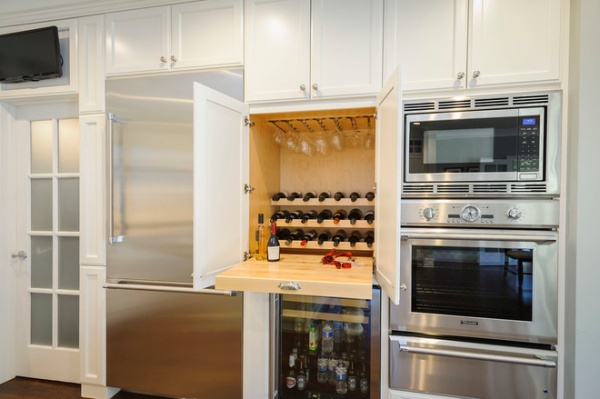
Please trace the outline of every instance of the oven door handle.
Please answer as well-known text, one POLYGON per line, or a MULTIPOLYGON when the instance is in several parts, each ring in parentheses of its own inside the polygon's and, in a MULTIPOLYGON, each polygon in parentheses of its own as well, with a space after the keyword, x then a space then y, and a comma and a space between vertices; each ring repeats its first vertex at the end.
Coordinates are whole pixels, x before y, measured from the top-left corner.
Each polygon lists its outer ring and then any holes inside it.
POLYGON ((551 368, 556 368, 556 361, 544 358, 540 358, 534 357, 530 358, 515 356, 497 354, 456 350, 437 348, 430 348, 411 346, 402 343, 398 343, 400 351, 417 354, 444 356, 478 360, 501 362, 551 368))
POLYGON ((493 241, 503 241, 534 242, 540 244, 547 244, 557 242, 557 237, 552 235, 538 234, 499 234, 479 233, 475 234, 467 233, 445 233, 434 232, 430 233, 424 232, 414 232, 406 233, 407 232, 401 234, 401 240, 406 241, 414 239, 428 239, 451 240, 493 241))

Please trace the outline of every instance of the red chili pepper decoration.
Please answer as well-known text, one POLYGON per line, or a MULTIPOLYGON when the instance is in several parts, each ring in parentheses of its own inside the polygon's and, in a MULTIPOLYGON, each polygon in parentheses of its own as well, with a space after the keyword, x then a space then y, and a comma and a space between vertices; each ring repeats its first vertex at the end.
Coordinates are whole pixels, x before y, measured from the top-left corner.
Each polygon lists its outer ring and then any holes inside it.
POLYGON ((352 258, 352 253, 350 252, 336 253, 336 249, 332 249, 330 252, 323 256, 321 260, 322 264, 334 264, 337 269, 344 268, 351 268, 351 262, 349 262, 352 258), (339 257, 347 257, 349 261, 343 262, 336 260, 339 257))

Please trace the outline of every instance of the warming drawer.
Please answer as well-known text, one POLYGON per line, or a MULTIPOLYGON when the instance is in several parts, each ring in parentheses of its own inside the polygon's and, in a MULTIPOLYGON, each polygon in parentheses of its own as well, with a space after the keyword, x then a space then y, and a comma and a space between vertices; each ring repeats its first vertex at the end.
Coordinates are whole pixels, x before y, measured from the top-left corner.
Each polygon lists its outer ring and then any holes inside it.
POLYGON ((279 262, 258 261, 254 259, 241 263, 222 273, 216 277, 215 285, 216 289, 299 295, 330 296, 343 298, 372 299, 373 269, 373 260, 369 257, 356 257, 356 263, 349 269, 338 269, 334 266, 321 264, 321 255, 302 255, 282 254, 279 262))

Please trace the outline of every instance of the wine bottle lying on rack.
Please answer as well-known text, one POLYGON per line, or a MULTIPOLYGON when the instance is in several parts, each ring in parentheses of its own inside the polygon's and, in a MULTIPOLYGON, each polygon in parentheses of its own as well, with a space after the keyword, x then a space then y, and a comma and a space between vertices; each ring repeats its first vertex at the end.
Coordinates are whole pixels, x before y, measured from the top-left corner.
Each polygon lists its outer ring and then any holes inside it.
POLYGON ((365 219, 368 223, 369 224, 373 224, 374 218, 374 211, 372 210, 368 210, 370 211, 366 211, 364 215, 364 221, 365 219))
POLYGON ((286 241, 286 244, 289 245, 295 240, 299 240, 303 237, 304 233, 305 232, 301 229, 294 229, 288 237, 286 241))
POLYGON ((365 234, 364 241, 370 249, 373 245, 374 241, 374 232, 369 230, 365 234))
POLYGON ((308 242, 313 240, 316 239, 318 234, 316 230, 310 230, 302 236, 301 245, 302 246, 306 246, 306 245, 308 242))
POLYGON ((347 218, 347 212, 343 209, 338 209, 333 215, 333 220, 334 224, 337 224, 341 221, 339 220, 343 220, 347 218))
POLYGON ((290 223, 293 220, 302 218, 303 214, 303 211, 299 210, 294 211, 290 212, 289 212, 286 218, 286 223, 290 223))
POLYGON ((371 191, 372 192, 367 192, 365 196, 365 197, 369 202, 373 201, 373 200, 375 197, 375 193, 371 191))
POLYGON ((306 202, 313 198, 316 198, 317 196, 316 192, 312 191, 310 191, 304 194, 303 201, 306 202))
POLYGON ((302 198, 302 194, 299 192, 292 192, 287 196, 287 200, 290 201, 292 201, 298 198, 302 198))
POLYGON ((282 228, 282 229, 277 230, 277 238, 280 240, 287 240, 291 234, 291 232, 290 230, 286 228, 282 228))
POLYGON ((337 192, 334 194, 334 198, 336 201, 340 201, 343 198, 345 198, 345 194, 342 192, 337 192))
POLYGON ((355 247, 357 242, 359 242, 360 241, 362 237, 360 232, 358 230, 354 230, 353 232, 352 230, 350 237, 348 238, 348 242, 349 242, 351 247, 355 247))
POLYGON ((330 192, 326 191, 320 193, 318 198, 319 202, 323 202, 326 199, 330 198, 331 195, 330 192))
POLYGON ((278 201, 283 198, 287 198, 288 194, 287 192, 278 192, 272 196, 272 200, 274 201, 278 201))
POLYGON ((318 214, 316 210, 310 210, 312 211, 305 212, 301 218, 301 223, 307 223, 308 220, 317 219, 318 214))
POLYGON ((331 211, 326 209, 320 212, 317 217, 317 223, 321 224, 324 220, 328 220, 332 219, 333 215, 331 211))
POLYGON ((285 210, 281 210, 276 212, 271 216, 270 220, 273 222, 277 221, 279 219, 286 219, 289 213, 289 212, 285 210))
POLYGON ((356 208, 350 211, 348 215, 348 219, 349 219, 351 224, 353 225, 355 224, 357 220, 359 220, 363 218, 363 214, 361 210, 356 208))
POLYGON ((357 191, 353 192, 352 192, 349 197, 350 197, 351 201, 354 202, 359 198, 361 197, 361 196, 360 192, 355 192, 357 191))
POLYGON ((334 236, 332 238, 333 243, 334 247, 340 246, 339 245, 339 243, 344 241, 346 239, 347 235, 346 231, 344 230, 338 230, 334 236))
POLYGON ((332 236, 330 231, 323 231, 318 237, 318 245, 322 245, 325 241, 329 241, 330 240, 332 236))

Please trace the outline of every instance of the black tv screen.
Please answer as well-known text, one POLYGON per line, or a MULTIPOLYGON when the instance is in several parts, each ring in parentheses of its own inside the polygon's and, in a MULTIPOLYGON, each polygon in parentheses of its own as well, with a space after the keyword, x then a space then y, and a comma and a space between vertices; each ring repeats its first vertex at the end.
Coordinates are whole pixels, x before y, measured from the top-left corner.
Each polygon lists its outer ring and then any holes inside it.
POLYGON ((62 60, 59 43, 58 30, 56 26, 42 28, 0 35, 0 83, 15 83, 31 81, 38 81, 44 79, 58 78, 62 76, 62 60))

